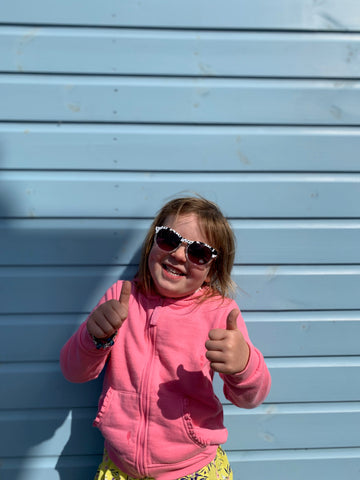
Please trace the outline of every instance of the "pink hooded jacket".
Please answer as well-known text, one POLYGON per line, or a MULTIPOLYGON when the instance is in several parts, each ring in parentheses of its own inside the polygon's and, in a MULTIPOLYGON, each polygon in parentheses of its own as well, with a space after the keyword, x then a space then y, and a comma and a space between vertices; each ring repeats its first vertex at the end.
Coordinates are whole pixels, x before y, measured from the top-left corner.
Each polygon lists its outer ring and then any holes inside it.
MULTIPOLYGON (((105 447, 114 463, 123 471, 134 477, 150 476, 160 480, 170 480, 193 473, 208 464, 215 456, 217 447, 227 441, 227 431, 223 423, 223 409, 212 388, 213 372, 206 357, 205 343, 212 328, 226 328, 226 319, 231 310, 238 308, 235 301, 218 297, 199 303, 199 292, 181 299, 173 299, 156 296, 146 296, 140 293, 133 281, 128 317, 120 329, 113 346, 105 350, 97 350, 87 330, 85 321, 64 346, 61 352, 61 367, 64 375, 70 382, 86 382, 97 377, 106 365, 105 377, 97 416, 94 423, 101 431, 105 439, 105 447)), ((266 397, 270 388, 270 376, 262 355, 250 342, 244 322, 240 315, 236 321, 250 348, 249 361, 244 371, 235 375, 221 375, 224 382, 224 393, 227 399, 239 407, 252 408, 260 404, 266 397)), ((119 298, 122 285, 120 280, 108 290, 98 305, 106 301, 119 298)))

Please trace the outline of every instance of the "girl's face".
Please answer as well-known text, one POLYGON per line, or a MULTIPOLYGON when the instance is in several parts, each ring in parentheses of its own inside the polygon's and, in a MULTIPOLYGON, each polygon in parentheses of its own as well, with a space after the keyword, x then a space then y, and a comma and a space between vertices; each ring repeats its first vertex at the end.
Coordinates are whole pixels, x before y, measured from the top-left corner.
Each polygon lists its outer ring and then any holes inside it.
MULTIPOLYGON (((180 245, 178 249, 172 252, 167 252, 159 248, 155 242, 154 242, 148 258, 148 265, 156 289, 159 294, 166 297, 177 298, 192 294, 202 286, 204 282, 210 281, 209 274, 211 262, 205 265, 197 265, 190 262, 185 255, 186 243, 180 245)), ((173 229, 180 234, 183 238, 208 243, 207 239, 202 232, 199 225, 197 214, 189 214, 177 217, 169 216, 165 221, 163 226, 167 226, 173 229)))

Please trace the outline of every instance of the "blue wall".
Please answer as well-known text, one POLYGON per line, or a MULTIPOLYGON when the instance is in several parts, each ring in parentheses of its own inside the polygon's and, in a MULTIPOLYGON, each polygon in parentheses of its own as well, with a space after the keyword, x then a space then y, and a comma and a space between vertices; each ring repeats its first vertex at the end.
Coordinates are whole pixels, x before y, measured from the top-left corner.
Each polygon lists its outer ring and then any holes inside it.
POLYGON ((14 0, 0 8, 0 276, 1 376, 0 477, 21 480, 85 480, 92 477, 102 454, 102 438, 92 426, 100 384, 72 385, 62 379, 58 364, 59 349, 112 282, 134 274, 141 242, 155 211, 175 193, 196 191, 219 203, 235 229, 238 245, 234 278, 239 286, 237 297, 253 339, 267 357, 274 384, 266 403, 253 411, 243 411, 227 404, 216 382, 230 432, 226 447, 237 479, 302 480, 337 479, 341 475, 358 480, 360 471, 360 296, 360 33, 360 3, 356 0, 282 0, 134 1, 14 0))

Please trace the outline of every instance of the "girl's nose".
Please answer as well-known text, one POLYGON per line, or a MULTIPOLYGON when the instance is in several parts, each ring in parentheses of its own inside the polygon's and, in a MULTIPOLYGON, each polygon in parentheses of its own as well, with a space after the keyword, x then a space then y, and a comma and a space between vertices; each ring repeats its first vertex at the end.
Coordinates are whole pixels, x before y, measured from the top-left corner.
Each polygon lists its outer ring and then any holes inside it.
POLYGON ((185 263, 187 259, 186 256, 186 244, 181 244, 175 251, 170 254, 177 260, 177 261, 185 263))

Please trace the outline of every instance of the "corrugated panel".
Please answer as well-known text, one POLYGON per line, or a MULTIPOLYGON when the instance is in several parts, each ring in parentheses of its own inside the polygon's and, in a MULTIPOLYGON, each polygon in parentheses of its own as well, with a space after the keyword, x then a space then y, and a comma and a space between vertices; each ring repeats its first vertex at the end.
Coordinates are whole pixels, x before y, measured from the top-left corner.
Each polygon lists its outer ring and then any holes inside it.
MULTIPOLYGON (((330 402, 357 402, 360 394, 360 384, 353 380, 360 377, 360 356, 343 357, 316 357, 267 359, 274 383, 266 403, 330 402)), ((70 384, 63 379, 59 366, 55 363, 17 363, 1 366, 1 381, 6 381, 7 387, 2 396, 3 409, 79 408, 88 407, 95 407, 100 391, 100 382, 91 382, 83 384, 70 384)), ((224 403, 228 403, 222 393, 222 382, 216 377, 215 385, 216 393, 224 403)))
POLYGON ((244 316, 251 337, 264 354, 269 357, 322 356, 336 356, 359 355, 358 340, 359 336, 358 331, 360 327, 360 313, 356 311, 342 311, 304 312, 299 311, 295 312, 245 312, 244 316))
POLYGON ((33 456, 38 457, 47 455, 55 457, 58 453, 58 447, 59 441, 65 444, 69 437, 69 433, 74 429, 74 435, 73 442, 75 449, 73 453, 76 455, 89 455, 100 454, 103 448, 103 441, 98 429, 92 427, 92 422, 96 415, 96 409, 85 408, 77 409, 76 408, 69 411, 69 409, 53 409, 49 410, 45 409, 32 411, 26 410, 18 410, 9 416, 8 412, 4 412, 0 416, 4 438, 10 438, 3 447, 3 454, 7 457, 20 457, 29 446, 39 444, 42 439, 42 444, 34 450, 33 456), (25 422, 29 427, 26 431, 21 434, 25 422), (57 430, 57 435, 52 436, 52 430, 57 430))
POLYGON ((7 121, 91 122, 164 123, 246 124, 360 125, 360 82, 356 80, 329 80, 245 79, 150 77, 115 77, 59 76, 2 74, 0 80, 1 120, 7 121))
POLYGON ((175 172, 180 170, 191 171, 246 171, 343 172, 360 172, 359 152, 360 148, 360 133, 357 127, 286 127, 206 126, 130 125, 72 124, 0 123, 0 137, 2 157, 0 165, 0 169, 86 170, 104 170, 121 171, 129 164, 132 170, 170 171, 175 172))
MULTIPOLYGON (((358 339, 360 332, 360 311, 332 311, 261 312, 243 312, 251 338, 265 356, 270 357, 340 356, 359 355, 358 339)), ((75 330, 87 318, 87 313, 77 314, 42 314, 0 315, 0 327, 8 332, 8 337, 17 339, 18 350, 14 350, 11 343, 5 343, 0 352, 0 362, 54 362, 58 360, 61 347, 75 330), (27 341, 32 337, 37 338, 46 337, 47 341, 40 349, 38 343, 27 341)))
POLYGON ((4 27, 0 28, 0 69, 8 72, 105 74, 116 75, 191 75, 202 76, 329 77, 358 77, 360 73, 359 51, 360 45, 360 36, 355 34, 283 33, 274 32, 196 31, 109 29, 30 27, 4 27))
POLYGON ((229 217, 238 218, 360 218, 360 174, 293 174, 209 173, 194 173, 190 175, 180 172, 175 175, 169 173, 95 172, 1 172, 0 177, 1 196, 8 202, 0 206, 0 216, 5 217, 90 217, 153 217, 163 203, 164 199, 173 197, 175 192, 183 192, 189 194, 196 192, 218 202, 229 217))
POLYGON ((128 125, 74 124, 0 123, 0 146, 2 154, 0 165, 0 169, 86 170, 102 170, 121 171, 131 164, 131 171, 146 170, 175 172, 180 171, 240 171, 336 172, 360 172, 359 152, 360 148, 360 133, 358 127, 325 127, 227 126, 210 126, 128 125))
MULTIPOLYGON (((234 267, 233 277, 239 286, 235 296, 242 311, 293 310, 358 310, 358 292, 360 277, 360 266, 269 266, 234 267), (335 292, 342 292, 337 296, 335 292)), ((120 278, 131 278, 137 271, 137 267, 61 267, 54 266, 50 267, 0 267, 0 281, 3 286, 0 291, 0 301, 3 313, 10 314, 29 313, 64 313, 89 312, 111 284, 120 278), (21 301, 15 302, 13 296, 15 292, 21 292, 21 301)))
POLYGON ((337 478, 342 476, 346 471, 346 476, 352 480, 356 480, 359 476, 360 448, 344 448, 342 449, 307 449, 291 450, 244 452, 229 452, 229 459, 233 467, 234 473, 234 479, 241 479, 241 477, 254 478, 275 478, 278 480, 288 480, 290 473, 292 480, 302 480, 305 478, 313 479, 326 478, 337 478))
POLYGON ((69 480, 79 480, 79 478, 89 479, 93 477, 98 465, 101 460, 101 455, 83 456, 65 456, 58 460, 58 455, 52 457, 50 456, 40 457, 29 456, 24 459, 23 457, 17 458, 2 458, 2 463, 0 470, 4 474, 5 478, 13 478, 17 476, 22 480, 59 480, 59 478, 69 480))
MULTIPOLYGON (((118 218, 114 219, 62 219, 33 218, 29 219, 0 219, 0 266, 93 265, 111 265, 138 264, 141 247, 151 220, 118 218)), ((237 247, 235 262, 241 266, 261 264, 283 265, 290 264, 345 264, 360 263, 360 221, 355 219, 351 220, 245 220, 233 219, 231 223, 236 237, 237 247)))
POLYGON ((217 379, 215 387, 224 404, 230 432, 227 447, 236 478, 295 480, 327 478, 359 479, 360 457, 356 426, 359 420, 359 300, 359 124, 359 53, 360 5, 357 0, 336 1, 278 0, 270 3, 262 0, 218 2, 155 0, 142 4, 131 0, 90 2, 85 9, 72 1, 16 0, 2 7, 0 15, 0 217, 0 325, 6 338, 17 339, 2 346, 0 380, 5 386, 0 414, 1 473, 23 480, 83 480, 93 477, 103 444, 91 424, 101 382, 72 386, 62 378, 57 361, 61 346, 111 283, 121 276, 130 277, 135 272, 141 240, 156 209, 177 191, 195 190, 217 201, 231 218, 239 244, 234 275, 240 286, 237 296, 253 340, 266 354, 274 385, 265 405, 253 411, 242 411, 227 404, 217 379))
MULTIPOLYGON (((262 450, 310 448, 339 448, 356 446, 358 441, 358 423, 360 419, 360 407, 357 402, 350 406, 346 404, 309 404, 303 405, 299 404, 283 406, 264 405, 252 412, 244 414, 238 409, 229 405, 224 406, 225 424, 233 426, 227 444, 228 450, 262 450), (314 429, 314 434, 309 438, 308 433, 309 429, 314 429), (343 429, 343 435, 338 435, 339 429, 343 429), (297 436, 292 435, 294 431, 298 432, 297 436)), ((90 426, 97 411, 89 409, 73 409, 70 416, 67 410, 35 411, 36 412, 18 411, 11 419, 4 411, 2 422, 4 426, 4 434, 9 440, 3 448, 6 457, 19 457, 29 444, 37 443, 35 437, 40 437, 46 439, 46 448, 36 450, 37 456, 45 453, 51 456, 56 455, 59 447, 55 438, 49 438, 49 425, 53 428, 55 424, 61 425, 60 433, 63 437, 62 443, 66 442, 69 431, 73 428, 79 435, 78 441, 74 441, 74 455, 98 454, 102 449, 102 443, 100 433, 90 426), (20 435, 25 421, 30 426, 25 435, 20 435)))
POLYGON ((69 0, 58 2, 54 0, 35 0, 30 4, 25 0, 14 0, 2 9, 0 21, 6 23, 95 25, 136 26, 186 28, 190 27, 209 28, 272 29, 328 30, 343 31, 360 29, 360 7, 357 0, 330 0, 324 1, 291 0, 291 7, 288 0, 274 0, 270 3, 263 0, 244 0, 240 3, 236 0, 229 0, 225 3, 219 0, 199 0, 195 3, 191 0, 185 0, 180 3, 175 0, 153 0, 139 4, 133 0, 124 0, 116 3, 112 0, 105 0, 100 3, 92 2, 90 7, 84 9, 82 5, 69 0))

